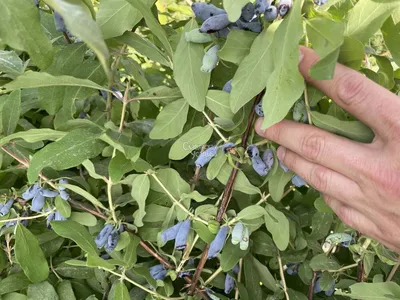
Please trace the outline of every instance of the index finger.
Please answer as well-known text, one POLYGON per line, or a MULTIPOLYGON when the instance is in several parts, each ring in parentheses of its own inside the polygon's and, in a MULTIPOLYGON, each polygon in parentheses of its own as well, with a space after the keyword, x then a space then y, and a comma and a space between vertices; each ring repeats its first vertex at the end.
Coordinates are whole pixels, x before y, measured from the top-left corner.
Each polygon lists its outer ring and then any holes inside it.
POLYGON ((340 106, 373 129, 375 133, 382 137, 387 137, 394 132, 393 128, 400 128, 400 125, 397 120, 400 110, 400 99, 395 95, 358 72, 340 64, 336 65, 333 80, 315 80, 309 74, 310 69, 319 59, 316 53, 311 49, 301 46, 300 50, 303 56, 299 65, 299 69, 306 81, 312 84, 323 92, 340 106))

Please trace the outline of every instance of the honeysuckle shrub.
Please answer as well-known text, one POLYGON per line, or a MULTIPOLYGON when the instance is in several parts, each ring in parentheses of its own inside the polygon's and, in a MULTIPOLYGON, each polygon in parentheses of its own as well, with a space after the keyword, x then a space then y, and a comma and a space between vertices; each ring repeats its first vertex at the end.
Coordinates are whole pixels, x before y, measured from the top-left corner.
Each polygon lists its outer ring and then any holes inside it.
POLYGON ((264 127, 269 127, 285 118, 310 124, 353 140, 370 142, 374 133, 312 86, 306 85, 298 70, 298 45, 312 47, 322 59, 309 72, 315 79, 330 79, 337 61, 357 70, 394 93, 398 93, 400 80, 400 2, 386 0, 270 1, 226 0, 207 3, 178 0, 0 0, 0 163, 0 237, 0 295, 3 300, 190 299, 400 299, 397 255, 380 244, 344 225, 325 204, 320 194, 275 158, 278 145, 264 140, 255 134, 253 124, 258 116, 264 116, 264 127))

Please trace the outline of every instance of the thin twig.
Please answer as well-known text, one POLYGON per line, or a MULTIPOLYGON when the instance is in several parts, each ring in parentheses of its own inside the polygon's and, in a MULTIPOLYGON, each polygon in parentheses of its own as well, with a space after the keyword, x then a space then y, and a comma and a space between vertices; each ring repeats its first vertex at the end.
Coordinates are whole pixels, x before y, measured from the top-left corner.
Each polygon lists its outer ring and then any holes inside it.
POLYGON ((280 269, 280 273, 283 286, 283 289, 285 294, 286 300, 290 300, 290 298, 287 291, 287 287, 285 278, 284 273, 282 262, 281 256, 279 250, 278 253, 278 261, 280 269))
MULTIPOLYGON (((238 275, 237 279, 237 282, 240 283, 242 278, 243 259, 240 259, 239 262, 239 271, 237 277, 238 275)), ((238 300, 239 298, 239 291, 238 284, 235 289, 235 300, 238 300)))
POLYGON ((228 141, 228 139, 223 136, 225 135, 223 135, 215 124, 207 114, 207 113, 203 111, 203 114, 206 118, 209 124, 213 129, 220 137, 226 144, 228 141))
POLYGON ((352 264, 341 268, 336 270, 325 270, 329 273, 334 273, 341 272, 345 270, 353 268, 358 266, 358 263, 354 263, 356 264, 352 264))
POLYGON ((312 121, 311 112, 309 101, 307 86, 307 83, 305 83, 304 95, 305 103, 308 119, 309 125, 313 125, 312 121))
POLYGON ((392 280, 396 273, 400 265, 400 262, 397 263, 397 264, 392 267, 391 271, 386 280, 386 282, 390 282, 392 280))
POLYGON ((53 210, 37 215, 24 217, 20 217, 9 219, 0 220, 0 224, 2 223, 18 221, 25 220, 37 219, 38 218, 45 217, 52 213, 55 210, 53 210))
POLYGON ((205 287, 207 285, 214 279, 222 272, 222 267, 219 267, 204 283, 205 287))
POLYGON ((313 270, 313 274, 311 282, 309 286, 308 296, 308 300, 313 300, 314 288, 315 282, 317 277, 317 273, 314 271, 313 270))
POLYGON ((126 112, 126 108, 128 103, 127 102, 129 94, 130 85, 130 81, 128 81, 125 91, 123 99, 123 105, 121 115, 120 125, 119 128, 119 132, 122 133, 124 125, 124 123, 126 112))

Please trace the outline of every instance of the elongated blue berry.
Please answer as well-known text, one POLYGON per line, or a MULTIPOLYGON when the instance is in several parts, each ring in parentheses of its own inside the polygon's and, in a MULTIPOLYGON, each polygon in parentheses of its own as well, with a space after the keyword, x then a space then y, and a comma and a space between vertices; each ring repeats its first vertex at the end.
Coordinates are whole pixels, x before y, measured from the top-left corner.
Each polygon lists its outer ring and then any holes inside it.
POLYGON ((262 24, 257 20, 255 20, 251 22, 243 22, 243 21, 239 19, 236 23, 239 28, 244 30, 248 30, 256 33, 260 33, 262 30, 262 24))
POLYGON ((266 10, 264 14, 264 20, 268 22, 272 22, 273 21, 277 18, 278 14, 278 11, 276 7, 272 5, 266 9, 266 10))
POLYGON ((233 289, 235 285, 234 278, 232 277, 228 274, 227 273, 225 279, 224 290, 225 294, 229 294, 233 289))
POLYGON ((271 149, 267 149, 263 154, 262 159, 266 165, 269 171, 273 167, 274 161, 274 154, 272 150, 271 149))
POLYGON ((221 147, 224 153, 226 153, 233 148, 235 148, 235 144, 230 142, 226 143, 223 145, 221 147))
MULTIPOLYGON (((68 179, 63 179, 65 178, 59 180, 59 184, 68 184, 68 179)), ((62 191, 66 189, 65 187, 61 186, 59 186, 58 189, 60 191, 62 191)))
POLYGON ((329 297, 332 296, 335 291, 335 282, 334 282, 331 287, 328 291, 325 291, 325 295, 329 297))
POLYGON ((108 251, 113 251, 116 247, 118 243, 119 238, 119 234, 118 231, 114 230, 108 237, 107 242, 105 246, 105 249, 108 251))
POLYGON ((212 39, 210 35, 206 34, 200 32, 199 29, 195 29, 193 30, 185 33, 185 39, 187 42, 198 43, 207 43, 212 41, 212 39))
POLYGON ((78 119, 85 119, 87 115, 87 113, 86 112, 82 112, 78 115, 78 119))
POLYGON ((189 271, 181 271, 183 272, 179 272, 178 275, 179 278, 183 278, 187 276, 190 276, 191 274, 191 272, 189 271))
POLYGON ((246 4, 242 9, 241 17, 240 17, 243 21, 248 22, 252 20, 255 14, 255 8, 253 4, 253 3, 250 2, 246 4))
POLYGON ((238 274, 240 269, 239 265, 235 265, 233 269, 231 270, 236 274, 238 274))
POLYGON ((182 222, 180 222, 175 225, 167 229, 161 233, 161 239, 163 243, 165 243, 169 241, 174 240, 176 237, 182 224, 182 222))
POLYGON ((261 176, 265 176, 268 174, 269 170, 269 169, 263 160, 258 156, 257 157, 253 157, 251 160, 253 169, 261 176))
POLYGON ((227 226, 222 226, 214 239, 211 243, 209 248, 208 255, 208 259, 216 257, 220 252, 223 248, 225 244, 225 242, 229 229, 227 226))
POLYGON ((228 18, 228 14, 221 14, 209 18, 204 22, 200 28, 200 32, 203 33, 213 33, 225 28, 231 23, 228 18))
POLYGON ((327 3, 328 0, 314 0, 314 2, 316 5, 321 6, 327 3))
POLYGON ((40 191, 39 191, 33 199, 32 202, 31 211, 38 212, 40 212, 42 209, 45 203, 45 198, 40 191))
POLYGON ((248 155, 251 159, 254 158, 261 156, 259 155, 259 151, 257 147, 258 146, 252 145, 248 146, 248 147, 246 151, 248 155))
POLYGON ((268 7, 270 6, 271 2, 271 0, 256 0, 255 5, 255 14, 258 15, 263 14, 268 7))
POLYGON ((240 244, 240 249, 243 250, 247 250, 249 246, 249 232, 247 227, 245 227, 243 232, 243 236, 241 241, 240 244))
POLYGON ((50 222, 51 222, 53 221, 55 217, 55 213, 53 212, 47 216, 47 219, 46 224, 47 228, 51 229, 51 227, 50 222))
POLYGON ((14 199, 9 199, 0 210, 0 216, 5 216, 10 210, 14 202, 14 199))
POLYGON ((95 240, 95 242, 98 248, 101 249, 106 243, 110 234, 111 234, 114 228, 113 225, 109 224, 106 224, 96 237, 95 240))
MULTIPOLYGON (((28 226, 28 220, 24 219, 26 220, 22 220, 21 219, 20 224, 26 227, 28 226)), ((22 217, 27 217, 29 216, 29 212, 27 211, 25 211, 22 215, 22 217)))
POLYGON ((70 197, 68 192, 64 190, 60 191, 60 196, 63 200, 67 201, 70 197))
POLYGON ((218 151, 218 147, 214 146, 209 148, 205 151, 201 153, 195 162, 196 167, 203 167, 216 155, 218 151))
POLYGON ((226 14, 226 11, 222 9, 216 7, 215 5, 206 3, 198 2, 194 3, 193 3, 191 7, 196 17, 202 21, 204 21, 212 17, 217 15, 226 14))
POLYGON ((46 189, 42 189, 40 192, 43 196, 48 198, 52 198, 56 197, 59 193, 57 191, 53 191, 46 189))
POLYGON ((232 79, 227 82, 225 84, 223 88, 223 92, 224 91, 228 93, 231 93, 232 87, 232 79))
POLYGON ((238 244, 242 241, 244 228, 243 223, 239 222, 237 223, 236 223, 232 231, 231 237, 231 241, 233 245, 237 245, 238 244))
POLYGON ((64 221, 68 219, 66 218, 58 211, 56 211, 54 215, 54 221, 64 221))
POLYGON ((291 181, 293 185, 295 185, 297 187, 301 187, 307 184, 300 176, 296 175, 294 176, 293 176, 291 181))
POLYGON ((55 11, 54 11, 53 15, 54 19, 54 23, 57 31, 62 32, 67 32, 67 29, 63 18, 60 14, 55 11))
POLYGON ((29 200, 34 198, 37 193, 38 193, 41 188, 36 182, 35 184, 30 186, 22 195, 22 198, 25 200, 29 200))
POLYGON ((186 219, 188 220, 183 221, 181 226, 180 227, 175 239, 175 249, 180 250, 186 248, 187 239, 190 231, 191 225, 190 219, 186 219))
POLYGON ((228 36, 231 30, 230 30, 229 27, 225 28, 224 28, 215 32, 214 35, 216 38, 221 39, 226 39, 228 36))
POLYGON ((321 292, 322 290, 321 286, 320 285, 320 278, 318 278, 315 282, 314 284, 313 293, 316 294, 321 292))
POLYGON ((150 275, 151 275, 153 279, 158 280, 164 280, 165 277, 167 273, 167 271, 163 265, 161 264, 150 267, 149 272, 150 270, 150 275))
POLYGON ((277 7, 279 15, 283 17, 284 16, 288 13, 292 6, 292 0, 280 0, 279 5, 277 7))
POLYGON ((255 108, 255 113, 260 117, 264 117, 264 112, 262 106, 262 102, 260 102, 255 106, 254 110, 255 108))
POLYGON ((216 66, 218 64, 219 58, 217 54, 220 48, 220 46, 218 45, 214 45, 216 46, 211 47, 206 53, 203 58, 202 63, 201 71, 206 73, 210 73, 216 66))
POLYGON ((289 275, 297 275, 298 273, 299 264, 296 264, 290 263, 285 266, 286 272, 289 275))

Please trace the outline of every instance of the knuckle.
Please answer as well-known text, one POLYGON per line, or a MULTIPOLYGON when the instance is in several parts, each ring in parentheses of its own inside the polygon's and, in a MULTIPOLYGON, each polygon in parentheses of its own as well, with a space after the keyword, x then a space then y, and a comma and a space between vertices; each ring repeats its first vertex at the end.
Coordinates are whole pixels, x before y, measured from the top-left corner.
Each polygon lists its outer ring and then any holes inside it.
POLYGON ((329 173, 330 173, 328 169, 325 168, 320 166, 317 166, 312 169, 312 171, 310 175, 310 182, 318 191, 322 192, 322 193, 327 191, 329 182, 330 181, 329 177, 330 177, 329 173))
POLYGON ((337 94, 340 100, 345 104, 349 106, 354 106, 364 101, 367 95, 366 94, 365 82, 363 79, 362 75, 350 73, 345 75, 338 79, 336 86, 337 94))
POLYGON ((321 155, 324 150, 325 144, 325 137, 321 135, 317 135, 313 134, 312 135, 308 135, 304 137, 301 143, 301 151, 304 155, 306 157, 314 161, 318 161, 321 155))

